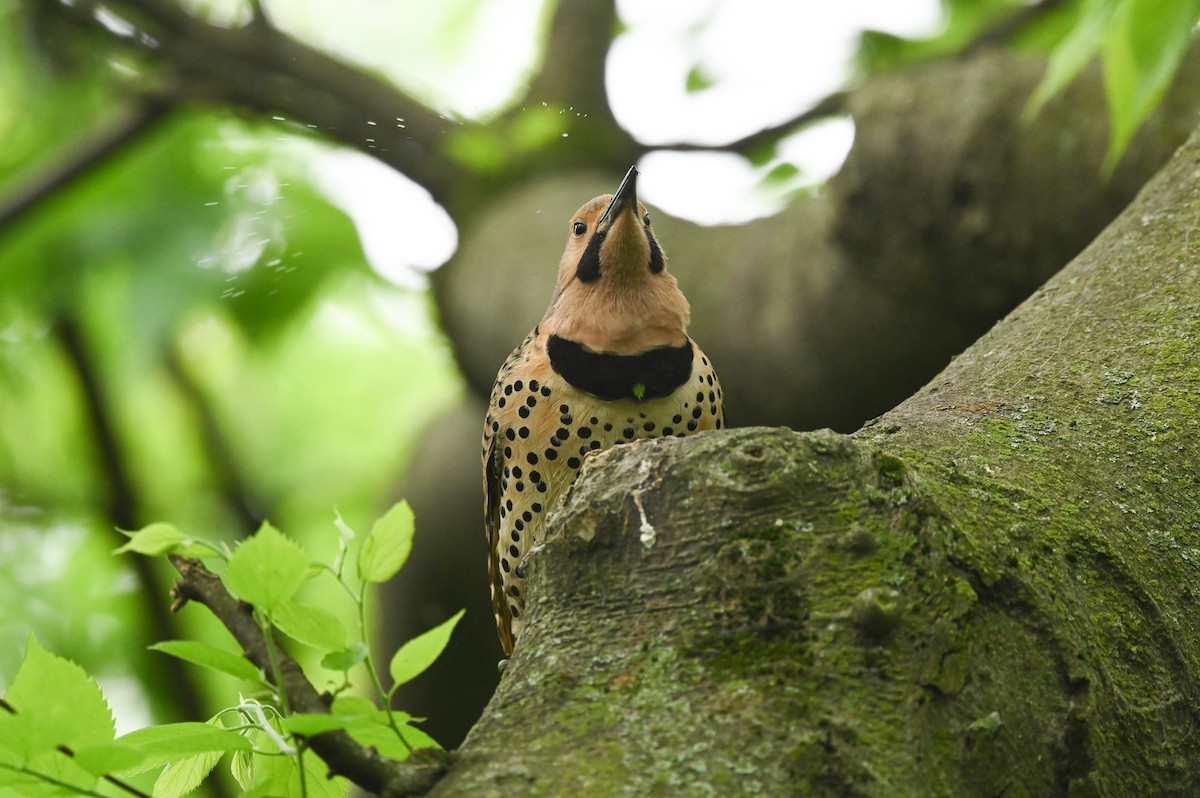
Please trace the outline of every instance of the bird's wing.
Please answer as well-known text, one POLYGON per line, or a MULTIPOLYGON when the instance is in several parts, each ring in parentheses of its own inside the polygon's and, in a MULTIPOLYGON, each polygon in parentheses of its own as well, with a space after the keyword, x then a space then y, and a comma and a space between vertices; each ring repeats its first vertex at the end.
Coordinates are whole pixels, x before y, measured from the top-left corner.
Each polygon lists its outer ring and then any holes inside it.
POLYGON ((488 564, 493 610, 502 647, 506 656, 511 653, 513 645, 509 605, 505 597, 498 552, 500 531, 499 504, 500 490, 499 475, 502 470, 500 448, 493 437, 485 453, 483 476, 485 500, 485 524, 488 548, 488 564))

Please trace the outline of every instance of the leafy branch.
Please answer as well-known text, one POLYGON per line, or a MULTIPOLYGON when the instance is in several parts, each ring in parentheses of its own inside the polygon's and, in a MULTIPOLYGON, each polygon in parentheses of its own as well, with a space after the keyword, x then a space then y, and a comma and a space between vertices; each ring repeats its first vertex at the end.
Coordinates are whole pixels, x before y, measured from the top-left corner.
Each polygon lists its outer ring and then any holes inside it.
MULTIPOLYGON (((387 581, 399 571, 411 549, 415 520, 403 501, 377 522, 358 548, 354 579, 344 573, 353 531, 338 516, 338 555, 333 563, 313 562, 304 548, 267 523, 232 551, 223 544, 187 536, 170 524, 156 523, 137 531, 117 552, 167 557, 178 573, 172 612, 194 602, 207 607, 235 638, 241 653, 194 641, 164 641, 151 648, 254 685, 258 694, 246 695, 205 723, 179 723, 147 728, 114 739, 112 715, 97 686, 79 667, 44 650, 31 638, 20 670, 0 709, 0 788, 13 787, 30 796, 68 791, 92 796, 100 778, 133 796, 147 796, 124 777, 160 768, 153 795, 174 798, 198 787, 226 752, 232 754, 231 772, 246 792, 331 797, 345 794, 349 781, 379 796, 421 796, 437 782, 451 758, 404 713, 391 708, 395 685, 387 692, 370 657, 366 621, 367 586, 387 581), (293 599, 305 581, 330 573, 354 601, 361 626, 357 640, 347 645, 347 632, 337 615, 321 607, 301 604, 293 599), (343 683, 331 693, 320 693, 276 637, 280 634, 325 653, 322 665, 344 673, 343 683), (382 705, 349 692, 351 670, 363 663, 382 705), (224 562, 224 580, 205 565, 205 559, 224 562)), ((393 656, 388 669, 396 686, 425 671, 444 649, 462 613, 408 642, 393 656)))

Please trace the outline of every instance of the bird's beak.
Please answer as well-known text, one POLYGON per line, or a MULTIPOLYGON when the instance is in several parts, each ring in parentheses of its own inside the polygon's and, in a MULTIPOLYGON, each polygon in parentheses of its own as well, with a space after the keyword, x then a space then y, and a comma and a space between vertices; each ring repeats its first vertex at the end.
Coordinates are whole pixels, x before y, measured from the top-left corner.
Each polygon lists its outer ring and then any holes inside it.
POLYGON ((631 166, 600 220, 598 227, 603 228, 607 225, 611 225, 621 214, 627 208, 632 208, 636 216, 637 202, 636 186, 638 173, 636 166, 631 166))

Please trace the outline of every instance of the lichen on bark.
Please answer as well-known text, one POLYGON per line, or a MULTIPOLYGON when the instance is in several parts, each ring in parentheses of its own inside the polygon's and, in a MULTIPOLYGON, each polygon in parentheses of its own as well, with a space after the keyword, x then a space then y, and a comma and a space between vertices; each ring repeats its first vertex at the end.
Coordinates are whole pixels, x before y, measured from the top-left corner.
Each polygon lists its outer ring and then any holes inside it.
POLYGON ((593 459, 553 521, 548 546, 532 561, 530 624, 487 711, 462 748, 460 761, 436 795, 534 795, 1125 796, 1196 795, 1200 712, 1200 491, 1197 422, 1200 399, 1200 262, 1193 239, 1200 226, 1200 140, 1195 135, 1132 206, 1073 263, 909 400, 852 436, 755 427, 624 447, 593 459))

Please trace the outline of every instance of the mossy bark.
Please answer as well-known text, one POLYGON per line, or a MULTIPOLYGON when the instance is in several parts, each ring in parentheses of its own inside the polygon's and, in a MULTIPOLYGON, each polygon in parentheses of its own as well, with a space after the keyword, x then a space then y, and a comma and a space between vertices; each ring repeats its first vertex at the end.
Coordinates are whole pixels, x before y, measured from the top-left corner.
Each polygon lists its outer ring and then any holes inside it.
MULTIPOLYGON (((700 227, 651 209, 660 241, 693 308, 691 332, 715 364, 723 382, 728 419, 735 425, 852 430, 909 396, 1081 250, 1120 212, 1188 136, 1200 108, 1200 49, 1190 51, 1172 88, 1109 179, 1098 172, 1109 135, 1100 69, 1091 69, 1028 125, 1020 116, 1045 67, 1040 57, 990 49, 872 79, 850 93, 857 138, 844 168, 818 196, 796 201, 778 215, 740 226, 700 227)), ((423 543, 413 551, 414 562, 388 589, 394 606, 435 606, 445 617, 465 605, 467 629, 452 644, 456 649, 418 683, 402 686, 398 705, 430 718, 428 729, 449 746, 460 742, 494 687, 494 674, 486 675, 498 655, 485 587, 467 578, 450 580, 444 574, 477 572, 484 557, 478 507, 463 499, 479 492, 478 440, 484 400, 475 392, 427 433, 402 488, 420 517, 423 543), (469 692, 460 686, 474 672, 469 692)), ((433 275, 440 314, 468 382, 487 395, 499 364, 539 319, 547 304, 569 214, 589 196, 614 189, 628 162, 612 173, 594 172, 585 159, 568 170, 546 174, 479 197, 479 213, 459 220, 462 240, 454 260, 433 275)), ((398 647, 432 622, 396 613, 390 645, 398 647)))
POLYGON ((1070 265, 912 398, 852 436, 756 427, 621 448, 592 459, 553 522, 548 545, 530 562, 532 609, 525 632, 490 705, 435 795, 462 795, 1195 796, 1200 787, 1200 502, 1200 137, 1194 136, 1131 207, 1070 265))

